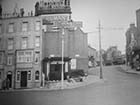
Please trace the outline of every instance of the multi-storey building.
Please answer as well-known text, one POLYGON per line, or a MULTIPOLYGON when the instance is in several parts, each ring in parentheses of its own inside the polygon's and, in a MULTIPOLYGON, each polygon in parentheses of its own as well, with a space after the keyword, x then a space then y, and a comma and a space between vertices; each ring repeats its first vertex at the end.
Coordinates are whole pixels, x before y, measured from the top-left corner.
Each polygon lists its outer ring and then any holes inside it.
POLYGON ((35 16, 32 14, 28 16, 24 16, 24 14, 20 15, 17 14, 11 17, 2 17, 0 20, 0 81, 0 85, 2 85, 2 81, 7 77, 10 81, 10 88, 26 88, 39 87, 45 74, 45 80, 53 80, 52 75, 57 74, 58 76, 61 72, 62 67, 62 63, 64 67, 64 73, 73 70, 82 69, 86 71, 88 68, 88 55, 87 38, 87 34, 81 30, 81 22, 75 22, 71 20, 71 13, 70 4, 69 0, 60 0, 58 4, 52 1, 54 3, 46 2, 37 2, 35 8, 35 16), (62 61, 62 52, 64 52, 64 58, 63 56, 64 64, 62 61), (61 42, 63 37, 64 43, 61 42), (62 46, 64 46, 63 48, 62 50, 62 46), (54 8, 51 7, 54 6, 54 8))

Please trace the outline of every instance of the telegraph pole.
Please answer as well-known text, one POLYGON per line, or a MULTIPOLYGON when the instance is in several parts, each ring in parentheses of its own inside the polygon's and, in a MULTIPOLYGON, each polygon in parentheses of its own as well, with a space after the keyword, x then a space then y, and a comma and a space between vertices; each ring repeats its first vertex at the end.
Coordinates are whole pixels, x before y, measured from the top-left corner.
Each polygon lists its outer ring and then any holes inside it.
POLYGON ((98 24, 100 25, 98 27, 99 31, 98 29, 99 33, 99 49, 100 61, 100 79, 103 79, 102 66, 102 57, 101 44, 101 28, 100 19, 98 24))

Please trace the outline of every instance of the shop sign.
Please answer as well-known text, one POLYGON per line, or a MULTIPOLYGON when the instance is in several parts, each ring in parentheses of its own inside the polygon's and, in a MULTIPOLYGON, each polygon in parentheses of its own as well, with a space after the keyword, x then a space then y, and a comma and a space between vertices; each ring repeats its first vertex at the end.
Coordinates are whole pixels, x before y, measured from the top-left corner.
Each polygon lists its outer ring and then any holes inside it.
POLYGON ((71 69, 76 69, 76 59, 71 59, 71 69))

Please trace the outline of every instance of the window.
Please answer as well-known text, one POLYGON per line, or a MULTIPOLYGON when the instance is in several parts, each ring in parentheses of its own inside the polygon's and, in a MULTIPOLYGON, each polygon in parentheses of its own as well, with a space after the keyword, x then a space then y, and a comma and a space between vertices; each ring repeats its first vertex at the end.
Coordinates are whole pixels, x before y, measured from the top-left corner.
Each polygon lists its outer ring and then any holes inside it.
POLYGON ((2 39, 0 37, 0 48, 2 48, 2 39))
POLYGON ((17 63, 29 63, 33 61, 33 52, 31 51, 18 51, 17 54, 17 63))
POLYGON ((31 71, 28 71, 28 80, 31 80, 31 71))
POLYGON ((24 62, 24 58, 23 60, 24 56, 24 52, 22 51, 18 52, 17 53, 17 62, 24 62))
POLYGON ((13 38, 9 38, 8 41, 8 50, 12 50, 14 46, 14 42, 13 38))
POLYGON ((12 61, 13 59, 12 55, 8 55, 7 58, 7 65, 12 65, 12 61))
POLYGON ((20 79, 20 71, 17 71, 17 81, 21 80, 20 79))
POLYGON ((2 25, 0 23, 0 33, 2 33, 2 25))
POLYGON ((10 23, 8 27, 8 32, 14 32, 14 23, 10 23))
POLYGON ((32 60, 32 52, 28 51, 26 52, 25 53, 25 62, 31 62, 32 60))
POLYGON ((0 71, 0 79, 2 79, 2 73, 0 71))
POLYGON ((22 31, 26 32, 28 29, 28 22, 23 22, 22 25, 22 31))
POLYGON ((26 49, 27 48, 27 44, 28 38, 27 37, 23 37, 22 40, 21 44, 22 42, 21 47, 22 49, 26 49))
POLYGON ((0 52, 0 64, 3 64, 3 54, 4 53, 0 52))
POLYGON ((35 80, 39 80, 39 71, 36 71, 35 74, 35 80))
POLYGON ((36 36, 35 41, 35 47, 40 47, 40 36, 36 36))
POLYGON ((39 63, 40 59, 40 52, 35 52, 35 63, 39 63))
POLYGON ((40 29, 40 25, 41 25, 40 21, 36 21, 35 28, 36 31, 39 31, 40 29))

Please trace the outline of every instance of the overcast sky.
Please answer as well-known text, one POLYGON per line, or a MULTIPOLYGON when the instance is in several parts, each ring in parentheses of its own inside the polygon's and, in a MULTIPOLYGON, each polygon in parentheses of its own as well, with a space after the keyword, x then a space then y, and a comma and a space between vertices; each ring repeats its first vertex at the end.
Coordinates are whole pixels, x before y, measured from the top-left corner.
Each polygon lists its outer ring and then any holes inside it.
MULTIPOLYGON (((98 49, 98 33, 96 27, 98 27, 98 20, 100 20, 103 28, 101 31, 102 39, 102 47, 103 49, 107 49, 110 45, 111 46, 117 45, 119 50, 123 51, 124 53, 125 47, 125 33, 130 23, 136 23, 136 10, 140 8, 140 0, 71 0, 72 15, 72 19, 76 21, 82 21, 84 26, 83 27, 84 32, 93 32, 88 34, 88 41, 91 46, 98 49), (114 30, 114 28, 123 28, 123 30, 114 30)), ((36 1, 40 1, 38 0, 0 0, 4 2, 3 3, 4 11, 9 12, 7 11, 12 11, 13 8, 16 2, 18 3, 19 8, 22 7, 24 7, 27 12, 34 10, 34 6, 36 1)))

